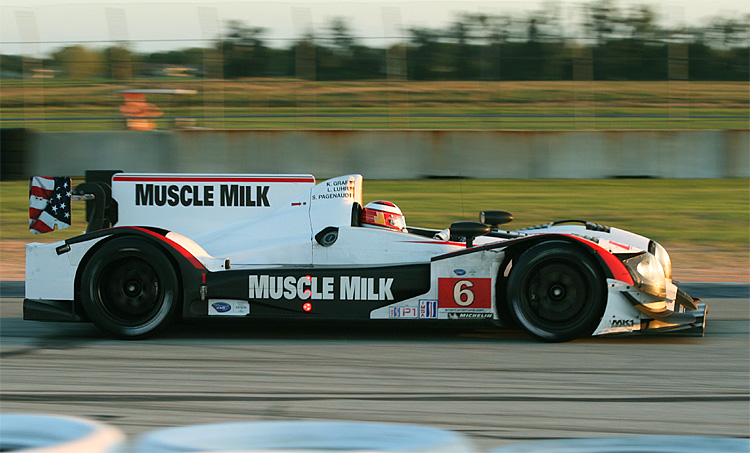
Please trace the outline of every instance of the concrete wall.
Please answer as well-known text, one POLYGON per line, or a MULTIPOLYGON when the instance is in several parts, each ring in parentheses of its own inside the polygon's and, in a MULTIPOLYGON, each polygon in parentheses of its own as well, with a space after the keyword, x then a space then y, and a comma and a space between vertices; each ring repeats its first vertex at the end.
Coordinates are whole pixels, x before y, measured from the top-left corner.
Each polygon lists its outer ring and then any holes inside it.
POLYGON ((264 173, 311 173, 319 178, 358 172, 368 179, 402 179, 457 176, 476 178, 597 178, 620 177, 695 178, 750 178, 750 131, 412 131, 397 130, 325 131, 187 131, 147 131, 34 133, 31 137, 26 169, 29 174, 54 174, 83 175, 86 169, 120 169, 132 172, 264 173))

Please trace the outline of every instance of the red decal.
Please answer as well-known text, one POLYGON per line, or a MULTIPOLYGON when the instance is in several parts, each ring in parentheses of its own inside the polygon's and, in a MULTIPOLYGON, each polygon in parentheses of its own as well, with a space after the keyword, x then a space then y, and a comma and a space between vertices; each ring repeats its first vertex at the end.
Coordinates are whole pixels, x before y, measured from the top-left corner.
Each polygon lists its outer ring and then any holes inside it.
POLYGON ((612 244, 618 247, 628 250, 630 249, 630 246, 621 244, 618 243, 613 241, 608 241, 612 244))
POLYGON ((196 258, 189 252, 179 244, 166 237, 152 231, 148 229, 140 227, 115 227, 114 229, 131 229, 140 231, 162 241, 167 244, 173 248, 189 261, 196 269, 200 269, 205 270, 205 266, 196 258))
POLYGON ((631 285, 634 284, 633 279, 626 267, 617 257, 600 246, 594 243, 579 237, 573 236, 569 236, 584 243, 596 251, 599 256, 601 257, 612 273, 614 279, 618 280, 631 285))
POLYGON ((442 241, 434 240, 432 241, 399 241, 401 242, 419 244, 428 244, 432 245, 436 244, 447 245, 451 245, 465 247, 465 243, 446 241, 442 241))
POLYGON ((440 278, 438 282, 438 286, 439 308, 491 308, 492 304, 491 297, 491 278, 440 278))

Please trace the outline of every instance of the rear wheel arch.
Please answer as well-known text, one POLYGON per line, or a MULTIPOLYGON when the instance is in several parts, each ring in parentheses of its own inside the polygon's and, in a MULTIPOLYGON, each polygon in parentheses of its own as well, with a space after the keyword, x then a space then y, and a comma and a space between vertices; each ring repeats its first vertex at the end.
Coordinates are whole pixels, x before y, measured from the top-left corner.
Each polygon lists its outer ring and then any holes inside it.
POLYGON ((144 235, 132 234, 116 234, 98 242, 85 256, 79 265, 76 276, 76 307, 101 329, 117 337, 125 339, 137 339, 155 334, 167 328, 180 314, 184 299, 182 273, 176 259, 167 247, 155 240, 144 235), (128 319, 128 314, 122 311, 122 306, 130 296, 131 301, 142 299, 148 289, 154 294, 144 298, 151 301, 143 302, 155 304, 152 313, 145 311, 140 315, 131 313, 132 318, 128 319), (103 307, 105 295, 109 290, 110 298, 116 289, 101 287, 112 284, 111 278, 113 273, 119 275, 119 287, 120 307, 103 307), (133 284, 125 290, 128 277, 133 284), (146 284, 148 288, 141 288, 146 284))
POLYGON ((170 261, 173 267, 177 271, 178 280, 182 281, 182 268, 175 255, 165 246, 159 241, 144 235, 138 234, 129 233, 125 234, 112 234, 99 241, 89 249, 79 263, 77 267, 74 284, 76 306, 80 304, 80 295, 82 274, 85 267, 90 261, 93 255, 100 249, 108 243, 114 240, 129 238, 144 240, 159 248, 170 261))

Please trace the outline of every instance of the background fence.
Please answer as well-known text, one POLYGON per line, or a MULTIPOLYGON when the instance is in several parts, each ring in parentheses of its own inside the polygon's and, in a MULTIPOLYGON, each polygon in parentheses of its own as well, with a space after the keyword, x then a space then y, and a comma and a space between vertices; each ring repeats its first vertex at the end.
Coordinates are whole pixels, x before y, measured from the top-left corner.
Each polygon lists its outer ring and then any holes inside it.
MULTIPOLYGON (((262 2, 216 6, 212 4, 124 4, 48 5, 43 8, 3 6, 0 100, 0 127, 50 131, 119 130, 127 128, 121 109, 124 90, 148 90, 147 101, 156 107, 151 112, 158 129, 185 128, 240 129, 706 129, 748 129, 750 97, 750 14, 742 10, 685 22, 678 5, 619 5, 612 1, 561 2, 530 6, 525 2, 465 2, 465 12, 452 5, 453 17, 424 25, 423 16, 432 16, 423 3, 357 3, 355 7, 338 3, 272 5, 262 2), (51 30, 74 18, 80 29, 67 34, 75 39, 52 38, 51 30), (87 29, 100 27, 105 37, 85 39, 87 29)), ((450 2, 431 2, 430 9, 444 9, 450 2)))
POLYGON ((209 80, 195 79, 151 79, 130 84, 113 81, 97 83, 33 79, 1 82, 0 87, 0 127, 55 131, 125 130, 127 126, 122 109, 124 102, 123 91, 144 90, 133 86, 148 86, 146 99, 156 110, 153 120, 157 129, 194 128, 227 129, 428 129, 535 130, 692 129, 748 129, 750 122, 750 90, 747 82, 657 81, 653 82, 571 81, 526 81, 504 82, 452 81, 389 81, 385 80, 326 82, 286 79, 209 80))

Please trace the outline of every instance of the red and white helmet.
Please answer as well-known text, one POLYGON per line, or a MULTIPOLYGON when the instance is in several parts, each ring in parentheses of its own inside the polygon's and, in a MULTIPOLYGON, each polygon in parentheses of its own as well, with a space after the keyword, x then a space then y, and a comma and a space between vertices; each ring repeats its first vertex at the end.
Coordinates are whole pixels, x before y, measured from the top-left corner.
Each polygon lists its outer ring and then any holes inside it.
POLYGON ((361 217, 361 222, 362 226, 389 229, 403 232, 407 232, 405 220, 401 210, 394 203, 386 201, 374 201, 367 204, 364 208, 361 217))

